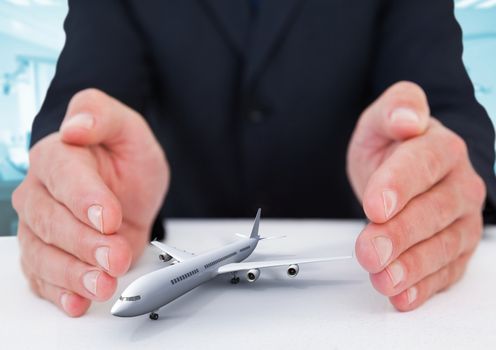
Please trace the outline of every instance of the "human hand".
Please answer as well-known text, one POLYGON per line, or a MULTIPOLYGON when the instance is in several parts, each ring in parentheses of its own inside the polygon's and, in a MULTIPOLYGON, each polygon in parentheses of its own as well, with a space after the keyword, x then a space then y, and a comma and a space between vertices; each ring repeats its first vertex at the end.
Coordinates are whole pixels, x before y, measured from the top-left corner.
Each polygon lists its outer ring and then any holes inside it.
POLYGON ((151 227, 168 188, 169 170, 164 153, 144 120, 138 113, 98 90, 90 89, 78 93, 72 98, 60 130, 39 141, 30 152, 30 169, 25 179, 12 195, 13 205, 19 216, 18 236, 21 250, 21 265, 33 291, 41 297, 51 301, 71 316, 79 316, 85 313, 92 301, 101 301, 112 297, 116 287, 116 277, 123 275, 128 269, 132 261, 140 255, 148 241, 151 227))
POLYGON ((482 208, 486 193, 484 182, 475 172, 470 162, 465 142, 456 134, 431 117, 426 97, 422 89, 413 83, 401 82, 391 87, 362 114, 352 137, 348 150, 347 171, 355 193, 362 202, 365 213, 371 222, 361 233, 356 242, 356 255, 359 262, 369 273, 372 284, 381 293, 390 297, 390 301, 398 310, 405 311, 415 309, 436 293, 448 287, 461 277, 471 256, 479 242, 482 230, 482 208))

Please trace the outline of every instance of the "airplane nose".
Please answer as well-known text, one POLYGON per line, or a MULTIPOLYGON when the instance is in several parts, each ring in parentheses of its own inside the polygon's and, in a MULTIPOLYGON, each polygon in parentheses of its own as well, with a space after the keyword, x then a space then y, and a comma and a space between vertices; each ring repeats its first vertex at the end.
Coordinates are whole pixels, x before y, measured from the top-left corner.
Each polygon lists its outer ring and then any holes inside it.
POLYGON ((119 300, 118 299, 111 309, 111 314, 115 316, 124 316, 124 310, 123 303, 119 300))

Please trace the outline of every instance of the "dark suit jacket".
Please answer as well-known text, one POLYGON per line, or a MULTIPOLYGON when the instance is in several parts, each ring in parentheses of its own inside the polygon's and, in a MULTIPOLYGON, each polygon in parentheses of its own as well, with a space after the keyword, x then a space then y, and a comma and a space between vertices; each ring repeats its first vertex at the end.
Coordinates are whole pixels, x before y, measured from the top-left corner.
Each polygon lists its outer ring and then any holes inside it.
POLYGON ((494 158, 494 136, 492 126, 485 111, 475 100, 473 88, 462 63, 461 30, 453 17, 453 0, 262 0, 258 15, 252 16, 248 0, 69 0, 69 13, 65 23, 67 41, 58 62, 56 74, 42 108, 33 125, 32 144, 58 129, 71 95, 89 86, 101 89, 142 113, 148 121, 166 151, 172 170, 172 181, 164 212, 169 217, 226 217, 253 216, 257 207, 263 207, 265 215, 276 217, 331 217, 338 218, 363 217, 363 213, 351 190, 345 171, 345 157, 350 135, 362 110, 390 85, 401 80, 415 81, 427 91, 432 114, 466 140, 474 166, 487 183, 491 203, 496 197, 493 168, 494 158))

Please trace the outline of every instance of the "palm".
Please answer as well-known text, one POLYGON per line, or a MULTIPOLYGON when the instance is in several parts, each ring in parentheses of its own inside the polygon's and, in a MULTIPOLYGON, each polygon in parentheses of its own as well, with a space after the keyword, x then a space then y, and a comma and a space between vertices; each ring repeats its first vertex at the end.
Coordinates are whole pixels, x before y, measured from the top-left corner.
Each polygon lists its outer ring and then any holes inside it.
POLYGON ((120 202, 122 209, 123 222, 118 232, 128 238, 135 253, 140 252, 149 238, 150 229, 166 193, 169 181, 169 168, 163 153, 159 147, 154 147, 139 155, 132 152, 125 154, 120 154, 113 152, 102 146, 95 146, 90 151, 95 157, 98 169, 104 181, 120 202))

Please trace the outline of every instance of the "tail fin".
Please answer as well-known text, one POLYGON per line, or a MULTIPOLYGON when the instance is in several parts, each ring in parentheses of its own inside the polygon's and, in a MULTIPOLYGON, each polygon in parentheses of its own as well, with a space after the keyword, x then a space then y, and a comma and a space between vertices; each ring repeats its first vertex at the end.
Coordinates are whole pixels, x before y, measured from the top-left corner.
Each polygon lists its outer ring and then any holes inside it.
POLYGON ((250 238, 254 238, 258 239, 260 238, 258 234, 259 228, 259 224, 261 213, 261 208, 259 208, 257 212, 255 220, 250 237, 250 238))

